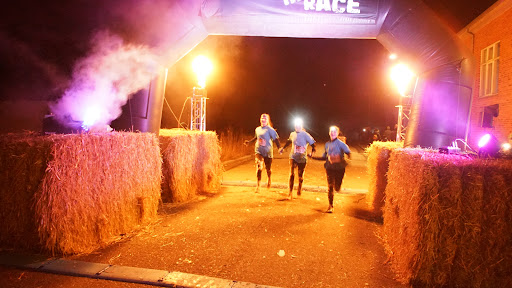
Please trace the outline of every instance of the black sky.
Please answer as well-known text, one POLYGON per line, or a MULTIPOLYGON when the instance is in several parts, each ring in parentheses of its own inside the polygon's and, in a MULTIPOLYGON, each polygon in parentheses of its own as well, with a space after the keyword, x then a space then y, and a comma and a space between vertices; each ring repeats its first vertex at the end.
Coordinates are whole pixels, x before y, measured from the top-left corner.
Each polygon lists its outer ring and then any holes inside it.
MULTIPOLYGON (((306 39, 218 36, 209 38, 185 57, 170 70, 167 98, 175 114, 178 114, 195 81, 190 69, 190 63, 196 54, 205 54, 214 60, 215 70, 207 85, 209 98, 208 105, 208 127, 215 130, 228 126, 253 130, 258 123, 260 113, 269 113, 277 129, 285 134, 289 130, 294 116, 301 116, 305 121, 307 128, 314 133, 325 134, 323 130, 332 124, 358 127, 367 121, 382 122, 381 118, 387 118, 392 123, 396 112, 393 103, 386 110, 381 104, 393 101, 386 85, 384 74, 387 62, 387 51, 375 40, 306 39)), ((164 110, 164 124, 172 126, 177 124, 169 110, 165 105, 164 110)), ((190 106, 186 106, 186 113, 190 106)))
MULTIPOLYGON (((327 127, 332 124, 340 125, 345 131, 368 125, 377 126, 392 125, 396 120, 396 96, 387 85, 387 52, 377 40, 333 39, 304 39, 226 36, 210 36, 170 69, 166 97, 174 113, 178 116, 195 82, 190 67, 191 58, 199 53, 208 55, 214 61, 215 71, 208 83, 209 94, 207 125, 208 129, 222 130, 228 127, 241 128, 247 131, 254 129, 261 113, 269 112, 275 125, 284 137, 289 133, 292 116, 302 116, 313 136, 326 134, 327 127)), ((135 0, 114 0, 108 1, 94 0, 48 1, 19 0, 0 11, 2 26, 0 33, 0 72, 3 76, 0 82, 0 100, 16 99, 47 100, 58 98, 66 87, 76 60, 86 55, 89 45, 88 40, 97 30, 108 29, 120 35, 128 41, 151 42, 153 32, 133 34, 123 17, 123 8, 127 4, 142 3, 135 0)), ((423 0, 455 31, 459 30, 495 2, 491 0, 473 1, 423 0)), ((164 103, 162 127, 170 128, 177 127, 177 122, 164 103)), ((190 108, 187 102, 181 121, 187 123, 190 108)))

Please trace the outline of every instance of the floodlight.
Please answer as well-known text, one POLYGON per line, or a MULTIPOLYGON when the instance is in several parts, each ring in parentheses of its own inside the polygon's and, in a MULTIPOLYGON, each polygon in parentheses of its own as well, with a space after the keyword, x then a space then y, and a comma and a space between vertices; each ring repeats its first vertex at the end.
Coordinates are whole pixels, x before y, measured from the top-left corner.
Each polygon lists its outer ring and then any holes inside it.
POLYGON ((202 55, 199 55, 194 59, 192 63, 193 69, 197 76, 198 80, 198 85, 202 88, 204 88, 206 84, 206 77, 210 74, 213 69, 213 66, 210 60, 206 57, 202 55))
POLYGON ((479 150, 478 154, 482 157, 495 157, 499 151, 500 150, 500 146, 499 142, 495 136, 491 134, 487 133, 481 137, 478 143, 479 150))
POLYGON ((198 82, 199 87, 193 87, 193 94, 191 98, 191 120, 190 129, 193 130, 206 131, 206 108, 207 92, 205 87, 206 85, 206 79, 213 69, 213 66, 210 60, 206 56, 200 55, 193 60, 192 65, 193 69, 197 76, 198 82))
POLYGON ((414 72, 408 68, 408 66, 402 63, 401 63, 392 67, 390 76, 392 80, 396 86, 400 95, 403 96, 408 96, 406 95, 410 87, 412 81, 415 77, 416 76, 414 72))
POLYGON ((91 106, 86 108, 82 125, 82 128, 86 131, 87 131, 93 126, 97 123, 101 116, 101 112, 99 108, 99 107, 91 105, 91 106))

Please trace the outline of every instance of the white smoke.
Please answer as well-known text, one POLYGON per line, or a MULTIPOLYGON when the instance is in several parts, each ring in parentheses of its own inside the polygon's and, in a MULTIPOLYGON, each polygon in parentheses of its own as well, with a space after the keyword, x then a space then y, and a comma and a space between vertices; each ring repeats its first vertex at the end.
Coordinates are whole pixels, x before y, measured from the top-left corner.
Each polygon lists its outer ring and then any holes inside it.
POLYGON ((73 69, 73 76, 70 87, 66 90, 62 98, 50 107, 53 114, 65 125, 72 121, 80 121, 84 129, 98 131, 110 131, 110 123, 121 115, 121 107, 126 103, 132 94, 148 86, 150 81, 156 75, 158 59, 156 55, 147 47, 127 44, 119 37, 108 32, 100 32, 93 39, 93 48, 87 57, 78 61, 73 69))

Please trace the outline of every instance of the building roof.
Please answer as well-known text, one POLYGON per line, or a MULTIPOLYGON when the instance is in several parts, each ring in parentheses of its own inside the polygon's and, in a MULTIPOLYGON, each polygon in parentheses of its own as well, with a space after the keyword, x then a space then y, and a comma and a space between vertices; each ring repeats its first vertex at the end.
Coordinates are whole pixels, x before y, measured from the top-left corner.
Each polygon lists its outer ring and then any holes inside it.
POLYGON ((463 35, 464 33, 469 32, 476 32, 483 27, 488 24, 501 15, 510 9, 512 9, 512 0, 498 0, 491 6, 482 13, 471 22, 458 32, 459 37, 463 35))

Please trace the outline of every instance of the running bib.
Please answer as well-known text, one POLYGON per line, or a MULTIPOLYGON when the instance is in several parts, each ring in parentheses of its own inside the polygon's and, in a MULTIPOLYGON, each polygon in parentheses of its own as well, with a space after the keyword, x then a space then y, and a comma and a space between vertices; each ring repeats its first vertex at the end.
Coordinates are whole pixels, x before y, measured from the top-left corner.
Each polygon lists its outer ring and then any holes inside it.
POLYGON ((306 151, 306 146, 295 146, 295 150, 294 153, 304 154, 306 151))
POLYGON ((336 163, 340 163, 341 161, 341 155, 330 155, 328 158, 329 162, 332 164, 336 163))
POLYGON ((261 138, 258 138, 258 145, 261 146, 266 146, 266 142, 265 139, 261 138))

